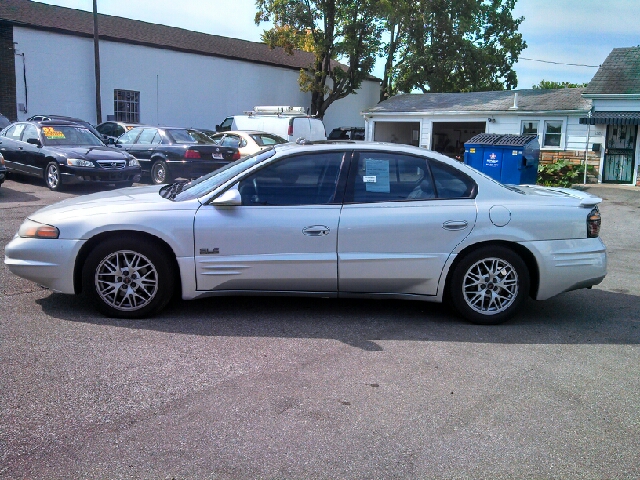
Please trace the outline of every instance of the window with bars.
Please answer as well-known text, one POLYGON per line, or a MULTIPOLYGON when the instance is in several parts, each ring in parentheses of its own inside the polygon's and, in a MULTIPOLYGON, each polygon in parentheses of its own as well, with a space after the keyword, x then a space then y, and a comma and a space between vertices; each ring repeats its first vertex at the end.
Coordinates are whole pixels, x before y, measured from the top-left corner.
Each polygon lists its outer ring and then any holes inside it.
POLYGON ((127 90, 116 90, 114 92, 114 112, 116 121, 120 121, 136 123, 140 123, 140 92, 127 90))

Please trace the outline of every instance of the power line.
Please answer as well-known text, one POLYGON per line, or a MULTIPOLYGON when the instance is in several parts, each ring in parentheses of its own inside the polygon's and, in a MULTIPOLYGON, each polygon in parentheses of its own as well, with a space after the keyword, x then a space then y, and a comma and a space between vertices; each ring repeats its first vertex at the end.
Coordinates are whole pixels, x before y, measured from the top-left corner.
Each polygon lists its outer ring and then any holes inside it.
POLYGON ((540 62, 544 63, 560 65, 577 66, 593 68, 598 68, 602 65, 588 65, 584 64, 568 63, 549 61, 545 60, 528 58, 524 57, 519 57, 519 60, 526 60, 540 62))

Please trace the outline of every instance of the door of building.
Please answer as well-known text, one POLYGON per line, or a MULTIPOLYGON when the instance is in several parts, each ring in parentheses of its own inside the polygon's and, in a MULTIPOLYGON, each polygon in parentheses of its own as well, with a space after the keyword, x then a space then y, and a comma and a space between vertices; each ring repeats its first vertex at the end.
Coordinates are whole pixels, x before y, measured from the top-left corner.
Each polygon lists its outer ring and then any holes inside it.
POLYGON ((608 125, 607 132, 606 146, 602 178, 604 183, 608 183, 629 184, 633 182, 635 166, 635 149, 638 127, 634 125, 608 125))

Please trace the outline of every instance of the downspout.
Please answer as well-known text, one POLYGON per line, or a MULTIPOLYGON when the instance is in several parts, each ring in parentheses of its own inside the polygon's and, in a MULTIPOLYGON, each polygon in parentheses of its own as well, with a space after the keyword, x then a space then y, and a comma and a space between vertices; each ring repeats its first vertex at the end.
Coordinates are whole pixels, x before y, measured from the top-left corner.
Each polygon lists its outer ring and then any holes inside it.
POLYGON ((585 150, 584 161, 584 167, 583 184, 586 185, 587 181, 587 167, 588 151, 590 136, 591 117, 592 115, 591 109, 587 114, 588 120, 587 124, 588 126, 587 137, 585 150))
POLYGON ((95 73, 96 99, 96 114, 97 124, 102 123, 101 105, 100 82, 100 70, 99 47, 98 19, 97 12, 97 0, 93 0, 93 12, 94 34, 94 51, 95 73))

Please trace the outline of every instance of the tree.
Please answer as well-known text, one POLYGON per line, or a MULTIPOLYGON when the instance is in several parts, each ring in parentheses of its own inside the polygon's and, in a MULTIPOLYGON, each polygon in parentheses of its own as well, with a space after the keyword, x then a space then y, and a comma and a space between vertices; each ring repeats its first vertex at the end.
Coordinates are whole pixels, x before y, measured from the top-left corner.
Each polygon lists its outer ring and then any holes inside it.
POLYGON ((257 11, 255 20, 257 24, 267 21, 273 21, 274 27, 263 33, 262 40, 272 48, 278 46, 290 53, 295 49, 302 49, 313 52, 315 56, 314 62, 306 69, 301 70, 299 82, 302 91, 312 92, 311 113, 322 118, 330 105, 335 101, 355 92, 361 85, 362 81, 371 73, 381 46, 380 36, 382 27, 377 13, 379 0, 256 0, 257 11))
POLYGON ((577 83, 563 82, 549 81, 542 79, 538 85, 533 85, 532 89, 552 89, 575 88, 579 88, 586 87, 589 83, 577 83))
POLYGON ((399 91, 409 92, 416 89, 433 92, 460 92, 511 89, 517 87, 517 76, 512 67, 526 45, 517 29, 524 18, 513 18, 512 13, 516 0, 389 0, 385 13, 385 26, 391 33, 391 40, 386 46, 387 59, 382 89, 384 95, 392 95, 399 91))

